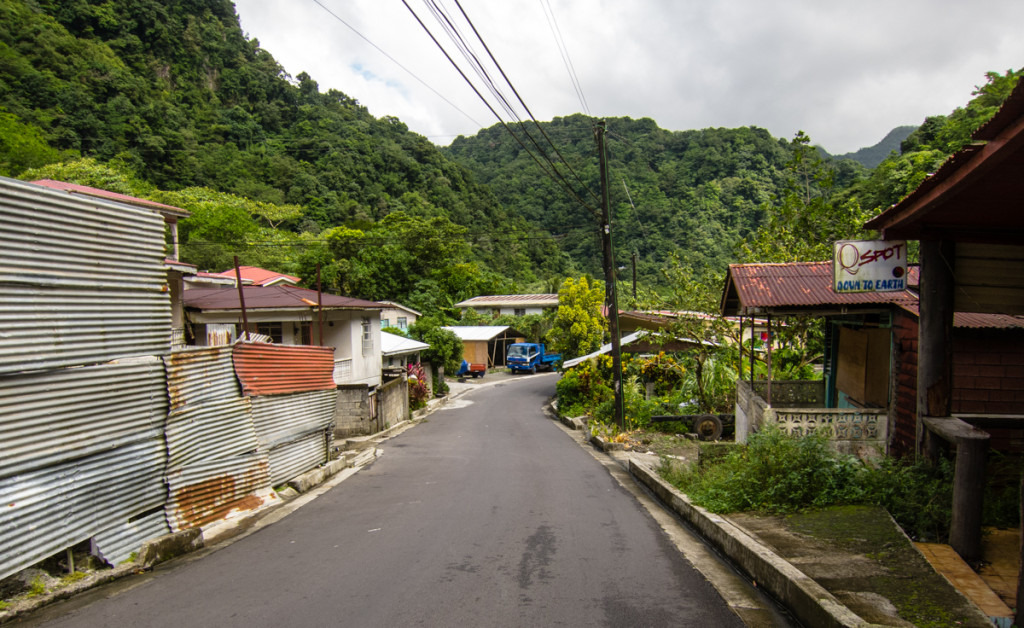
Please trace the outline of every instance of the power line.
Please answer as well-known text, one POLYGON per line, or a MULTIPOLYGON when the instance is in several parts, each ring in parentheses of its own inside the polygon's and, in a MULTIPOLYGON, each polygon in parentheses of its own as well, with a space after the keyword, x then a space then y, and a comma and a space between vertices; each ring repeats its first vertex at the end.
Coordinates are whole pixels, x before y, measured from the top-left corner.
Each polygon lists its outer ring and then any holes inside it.
MULTIPOLYGON (((543 150, 537 147, 541 155, 551 167, 551 171, 541 163, 541 159, 528 148, 524 143, 512 130, 487 99, 480 92, 430 30, 423 22, 406 0, 402 0, 403 4, 416 20, 446 58, 478 97, 522 148, 537 164, 546 175, 553 179, 581 205, 597 217, 598 211, 585 202, 565 180, 543 150)), ((503 104, 503 108, 513 111, 513 117, 517 117, 508 102, 498 90, 492 93, 499 102, 503 104)), ((480 66, 477 58, 473 55, 470 64, 480 68, 485 76, 487 71, 480 66)), ((461 50, 468 50, 464 40, 459 36, 460 43, 455 44, 461 50)), ((484 80, 488 85, 493 85, 493 81, 488 77, 484 80)), ((526 136, 536 145, 536 141, 525 131, 526 136)), ((423 0, 429 4, 431 0, 423 0)))
POLYGON ((543 9, 553 36, 555 39, 564 63, 584 112, 590 117, 592 117, 569 54, 553 11, 548 0, 539 0, 543 9))
POLYGON ((484 127, 468 114, 453 103, 414 73, 399 62, 369 39, 347 22, 324 5, 320 0, 313 0, 313 2, 319 6, 330 15, 345 26, 404 71, 430 90, 442 100, 475 124, 479 128, 484 127))
POLYGON ((583 182, 573 169, 569 166, 568 162, 537 120, 510 80, 462 7, 459 0, 455 0, 456 6, 458 6, 464 17, 481 43, 484 47, 495 66, 499 71, 505 81, 509 86, 524 109, 534 123, 565 166, 582 186, 589 191, 596 201, 601 201, 583 182))

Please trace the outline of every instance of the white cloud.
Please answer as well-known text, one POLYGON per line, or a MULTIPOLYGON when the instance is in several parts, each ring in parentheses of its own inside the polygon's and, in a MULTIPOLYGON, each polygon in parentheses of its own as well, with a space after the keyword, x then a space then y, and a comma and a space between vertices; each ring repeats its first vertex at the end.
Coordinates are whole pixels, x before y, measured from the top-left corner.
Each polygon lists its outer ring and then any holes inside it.
MULTIPOLYGON (((968 102, 973 86, 983 84, 985 72, 1024 67, 1024 38, 1018 34, 1024 19, 1024 3, 989 0, 862 0, 852 3, 810 1, 582 0, 462 0, 462 5, 538 120, 582 112, 540 4, 550 2, 592 115, 648 117, 670 130, 758 125, 787 139, 801 128, 832 153, 841 153, 876 143, 894 126, 920 123, 927 115, 944 114, 968 102)), ((313 1, 235 0, 243 27, 293 75, 306 70, 324 89, 335 88, 360 101, 376 116, 395 115, 415 131, 445 145, 457 134, 473 134, 480 128, 397 66, 313 1)), ((322 4, 485 127, 496 122, 400 2, 373 0, 319 0, 322 4)), ((445 45, 449 44, 421 2, 407 1, 445 45)), ((454 16, 458 9, 444 2, 454 16)))

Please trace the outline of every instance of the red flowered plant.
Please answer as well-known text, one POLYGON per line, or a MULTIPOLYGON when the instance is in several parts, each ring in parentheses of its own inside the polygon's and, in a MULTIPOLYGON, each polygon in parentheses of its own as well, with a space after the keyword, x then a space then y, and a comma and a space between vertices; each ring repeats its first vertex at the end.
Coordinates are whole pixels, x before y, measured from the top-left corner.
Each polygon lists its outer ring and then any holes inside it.
POLYGON ((409 401, 411 410, 416 410, 425 407, 430 393, 427 384, 422 365, 418 363, 407 364, 409 401))

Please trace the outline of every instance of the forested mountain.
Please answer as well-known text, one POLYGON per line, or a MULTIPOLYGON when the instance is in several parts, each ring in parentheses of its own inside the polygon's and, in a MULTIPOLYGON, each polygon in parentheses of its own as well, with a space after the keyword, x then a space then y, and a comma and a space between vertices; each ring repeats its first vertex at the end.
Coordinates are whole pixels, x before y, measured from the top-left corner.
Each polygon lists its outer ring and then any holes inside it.
MULTIPOLYGON (((397 300, 427 312, 443 311, 455 301, 484 292, 551 291, 562 276, 601 272, 597 222, 598 165, 592 120, 577 114, 540 123, 559 149, 546 155, 571 182, 572 194, 558 186, 500 125, 439 149, 393 117, 375 118, 353 97, 336 90, 321 91, 312 76, 287 76, 270 53, 243 35, 230 0, 0 0, 0 175, 64 179, 179 205, 194 214, 181 226, 184 259, 205 269, 224 270, 236 254, 243 262, 303 276, 310 284, 319 263, 327 289, 363 298, 397 300)), ((614 237, 618 264, 627 265, 635 253, 641 284, 665 287, 664 268, 675 255, 689 268, 717 274, 731 261, 817 258, 834 237, 858 237, 863 219, 901 198, 968 139, 970 131, 993 114, 1018 77, 992 73, 965 109, 929 118, 901 144, 901 151, 870 171, 853 161, 818 156, 805 135, 779 140, 758 127, 668 132, 649 119, 613 118, 607 121, 614 237)))
MULTIPOLYGON (((186 195, 175 200, 205 199, 200 211, 228 225, 185 224, 186 255, 201 267, 221 267, 230 260, 231 241, 199 242, 194 236, 218 235, 253 242, 273 234, 256 232, 257 226, 313 235, 339 225, 368 233, 389 214, 403 212, 471 227, 457 237, 473 244, 458 262, 478 264, 474 274, 487 282, 530 282, 565 271, 565 260, 552 241, 524 247, 532 229, 523 219, 507 213, 487 189, 472 181, 466 170, 442 155, 433 144, 394 118, 374 118, 354 98, 333 89, 323 94, 309 75, 287 76, 269 53, 244 37, 230 0, 68 2, 64 0, 0 0, 0 173, 16 176, 31 167, 84 155, 136 182, 131 192, 152 196, 155 192, 202 188, 276 206, 293 205, 300 211, 250 212, 257 225, 244 225, 211 206, 210 194, 186 195), (476 236, 480 234, 506 234, 506 243, 476 236), (278 220, 264 220, 268 213, 280 216, 278 220)), ((364 267, 361 281, 338 281, 335 289, 349 289, 369 298, 400 298, 367 281, 374 271, 364 267)), ((236 242, 247 263, 282 262, 282 255, 236 242)), ((302 272, 299 256, 332 257, 328 251, 312 251, 309 241, 294 246, 287 271, 302 272)), ((113 177, 76 169, 77 176, 91 185, 113 177)), ((379 233, 362 248, 384 245, 379 233)), ((234 198, 235 209, 247 205, 234 198)))
MULTIPOLYGON (((679 254, 687 265, 720 270, 736 258, 737 245, 763 223, 765 207, 782 194, 791 175, 786 169, 794 154, 793 142, 772 137, 766 130, 755 127, 674 132, 662 129, 651 119, 612 118, 607 120, 612 218, 618 263, 625 264, 635 252, 640 275, 656 282, 669 255, 679 254)), ((509 212, 521 215, 559 237, 564 250, 595 275, 600 273, 601 254, 595 219, 572 196, 560 190, 502 126, 493 126, 470 138, 458 137, 445 152, 472 170, 479 181, 488 184, 509 212)), ((591 191, 598 190, 598 166, 592 120, 579 114, 540 124, 559 147, 559 154, 591 191)), ((855 162, 827 160, 840 186, 848 185, 866 174, 855 162)))
POLYGON ((862 148, 854 152, 836 156, 839 159, 849 159, 857 162, 869 169, 873 169, 894 152, 899 153, 901 143, 918 128, 914 126, 901 126, 893 129, 879 142, 873 146, 862 148))

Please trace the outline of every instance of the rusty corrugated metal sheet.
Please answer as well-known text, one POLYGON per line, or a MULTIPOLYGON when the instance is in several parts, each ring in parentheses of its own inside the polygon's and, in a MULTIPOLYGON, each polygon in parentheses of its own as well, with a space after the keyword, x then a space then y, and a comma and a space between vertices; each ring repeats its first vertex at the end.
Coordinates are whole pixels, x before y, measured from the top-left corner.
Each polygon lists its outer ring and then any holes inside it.
POLYGON ((65 548, 126 523, 134 516, 160 508, 166 500, 167 488, 162 479, 167 453, 163 437, 129 444, 125 446, 0 479, 0 580, 65 548))
MULTIPOLYGON (((837 293, 832 290, 832 262, 801 262, 780 264, 734 264, 729 267, 730 280, 739 299, 740 309, 747 314, 755 309, 812 307, 819 306, 836 306, 913 303, 917 301, 916 295, 908 290, 897 292, 859 293, 837 293)), ((916 285, 916 266, 908 279, 908 284, 916 285)))
MULTIPOLYGON (((954 312, 954 327, 959 328, 984 329, 1024 329, 1024 316, 983 313, 954 312)), ((901 305, 900 307, 919 318, 919 303, 901 305)))
POLYGON ((258 445, 248 400, 242 396, 233 368, 231 347, 176 351, 164 358, 167 372, 170 407, 165 434, 168 448, 168 469, 175 469, 195 463, 224 459, 255 450, 258 445))
POLYGON ((162 438, 168 407, 163 364, 158 357, 129 359, 96 366, 60 369, 0 377, 0 478, 54 465, 139 441, 162 438))
POLYGON ((258 443, 249 400, 243 396, 234 370, 231 347, 216 347, 175 352, 163 358, 167 371, 170 405, 166 433, 168 462, 166 475, 170 496, 165 508, 168 521, 175 530, 207 524, 235 510, 251 510, 265 503, 260 491, 269 489, 267 453, 257 451, 258 443))
POLYGON ((225 517, 233 512, 255 510, 268 503, 270 490, 268 457, 264 451, 223 459, 191 464, 168 473, 167 478, 169 493, 166 509, 167 518, 173 531, 204 525, 225 517))
POLYGON ((271 395, 336 389, 333 377, 334 363, 334 348, 291 345, 277 345, 258 343, 237 343, 233 352, 235 370, 245 395, 271 395))
POLYGON ((171 327, 170 301, 166 288, 164 220, 152 211, 96 199, 75 196, 0 177, 0 329, 0 375, 20 371, 105 362, 119 357, 162 354, 170 351, 171 327))
POLYGON ((241 396, 241 390, 234 372, 232 360, 232 349, 229 345, 209 348, 190 348, 176 351, 163 358, 167 371, 168 389, 171 411, 177 410, 186 406, 241 396))

